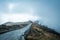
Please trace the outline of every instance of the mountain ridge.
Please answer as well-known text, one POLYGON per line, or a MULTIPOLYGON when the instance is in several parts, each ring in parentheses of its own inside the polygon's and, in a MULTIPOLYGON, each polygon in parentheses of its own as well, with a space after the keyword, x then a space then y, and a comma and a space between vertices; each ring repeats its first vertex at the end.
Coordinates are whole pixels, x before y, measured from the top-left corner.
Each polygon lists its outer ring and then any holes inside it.
POLYGON ((36 23, 34 23, 33 22, 32 27, 29 32, 27 35, 26 33, 25 40, 60 40, 60 33, 56 32, 55 30, 51 29, 46 26, 36 23))
POLYGON ((5 25, 7 24, 11 24, 11 22, 10 22, 0 25, 0 34, 1 34, 15 30, 20 29, 24 27, 30 23, 32 23, 31 27, 29 28, 31 29, 29 29, 25 32, 23 36, 24 36, 25 40, 60 40, 60 33, 59 33, 52 29, 47 27, 47 26, 39 24, 38 25, 38 21, 32 22, 33 21, 30 21, 26 22, 20 23, 16 25, 16 23, 14 23, 11 25, 5 25))

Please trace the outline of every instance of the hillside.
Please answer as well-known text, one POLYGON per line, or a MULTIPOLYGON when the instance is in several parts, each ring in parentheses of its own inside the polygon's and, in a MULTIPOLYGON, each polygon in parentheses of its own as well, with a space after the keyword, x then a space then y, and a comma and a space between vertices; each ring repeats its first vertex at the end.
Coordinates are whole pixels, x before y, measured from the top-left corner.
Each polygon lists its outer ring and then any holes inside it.
POLYGON ((52 29, 47 27, 47 26, 39 24, 38 25, 38 21, 32 22, 33 21, 30 21, 26 22, 19 22, 15 23, 11 22, 3 23, 5 24, 0 25, 0 34, 1 34, 15 30, 21 29, 22 28, 26 26, 31 23, 32 23, 31 27, 25 32, 23 36, 24 36, 25 40, 60 40, 60 34, 52 29))
POLYGON ((34 23, 33 23, 28 34, 25 35, 25 40, 60 40, 60 34, 55 31, 54 30, 49 28, 46 26, 40 24, 34 23))
POLYGON ((20 29, 28 25, 29 23, 30 25, 30 21, 26 21, 28 22, 15 22, 17 23, 11 22, 7 22, 1 25, 0 26, 0 34, 1 34, 11 31, 15 30, 20 29))

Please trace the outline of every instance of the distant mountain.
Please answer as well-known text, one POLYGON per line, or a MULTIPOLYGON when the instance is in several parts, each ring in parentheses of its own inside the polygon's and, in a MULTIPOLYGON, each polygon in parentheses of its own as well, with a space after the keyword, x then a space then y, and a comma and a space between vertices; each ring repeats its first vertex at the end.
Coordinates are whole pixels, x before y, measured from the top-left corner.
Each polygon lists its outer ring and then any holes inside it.
POLYGON ((1 25, 11 26, 14 25, 19 25, 26 24, 30 24, 31 22, 32 21, 28 21, 26 22, 7 22, 1 25))
POLYGON ((31 23, 31 21, 26 21, 28 22, 7 22, 1 25, 0 26, 0 34, 1 34, 11 31, 23 28, 24 27, 31 23))
POLYGON ((29 30, 28 34, 25 33, 25 40, 60 40, 60 34, 55 31, 52 29, 48 28, 48 27, 37 23, 33 23, 30 29, 29 30))
POLYGON ((33 21, 35 22, 29 21, 25 22, 7 22, 1 25, 0 26, 0 34, 1 34, 15 30, 20 29, 26 26, 31 23, 32 23, 31 27, 29 28, 31 29, 29 29, 25 32, 23 36, 24 36, 25 40, 60 40, 60 33, 57 32, 52 29, 51 29, 44 25, 38 24, 39 21, 33 21))

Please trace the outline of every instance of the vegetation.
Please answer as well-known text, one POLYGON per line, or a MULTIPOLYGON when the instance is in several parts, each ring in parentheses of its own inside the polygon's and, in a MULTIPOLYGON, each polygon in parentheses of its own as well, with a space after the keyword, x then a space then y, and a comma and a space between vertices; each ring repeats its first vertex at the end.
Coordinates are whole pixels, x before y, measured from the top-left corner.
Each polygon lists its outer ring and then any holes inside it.
POLYGON ((34 23, 33 23, 31 28, 29 32, 28 33, 27 35, 26 33, 25 40, 60 40, 60 34, 55 31, 54 30, 49 28, 46 26, 40 24, 34 23))
MULTIPOLYGON (((32 24, 30 29, 26 31, 24 35, 23 35, 25 39, 26 40, 60 40, 60 33, 59 33, 52 29, 47 27, 47 26, 39 24, 38 25, 38 21, 34 22, 29 21, 32 23, 32 24)), ((27 24, 15 25, 8 25, 10 26, 4 25, 5 24, 0 25, 0 34, 4 34, 3 33, 15 30, 20 29, 28 25, 28 22, 27 24)))
POLYGON ((27 25, 28 24, 23 24, 19 25, 13 25, 9 26, 5 25, 0 25, 0 34, 1 34, 11 31, 15 30, 20 29, 27 25))

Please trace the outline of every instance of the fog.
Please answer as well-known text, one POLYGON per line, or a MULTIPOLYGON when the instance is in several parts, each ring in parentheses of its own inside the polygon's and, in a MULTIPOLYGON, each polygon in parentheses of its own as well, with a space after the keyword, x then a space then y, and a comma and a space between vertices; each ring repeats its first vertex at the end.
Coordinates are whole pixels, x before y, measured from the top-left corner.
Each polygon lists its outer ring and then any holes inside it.
POLYGON ((60 5, 59 1, 55 0, 49 0, 51 1, 44 0, 36 1, 38 0, 33 1, 35 0, 32 1, 32 0, 25 1, 25 0, 20 1, 22 0, 8 0, 4 1, 0 0, 0 24, 8 21, 12 21, 17 22, 24 21, 33 20, 31 21, 39 20, 39 24, 40 23, 44 25, 46 25, 50 28, 54 29, 58 32, 60 32, 60 20, 59 16, 60 18, 59 13, 60 15, 59 6, 60 6, 59 3, 60 5))

